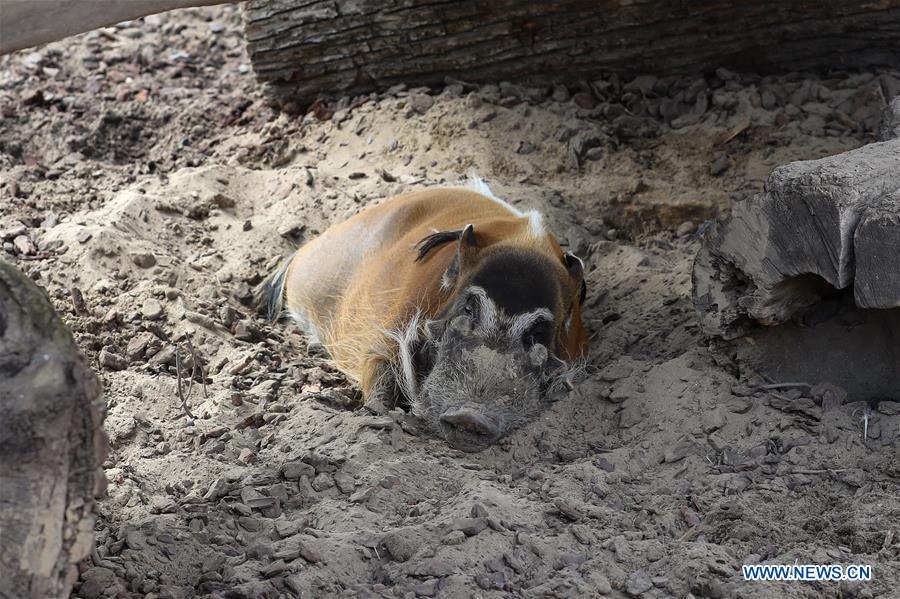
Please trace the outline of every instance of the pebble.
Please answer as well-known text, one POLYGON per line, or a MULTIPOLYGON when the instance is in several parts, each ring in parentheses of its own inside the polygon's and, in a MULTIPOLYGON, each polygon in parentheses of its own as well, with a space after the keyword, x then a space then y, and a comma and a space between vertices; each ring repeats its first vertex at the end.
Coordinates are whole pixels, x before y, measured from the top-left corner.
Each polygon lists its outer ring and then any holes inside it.
POLYGON ((701 420, 702 428, 705 433, 710 433, 723 427, 726 423, 726 417, 724 412, 721 408, 717 407, 702 413, 701 420))
POLYGON ((643 409, 640 401, 636 400, 627 401, 619 416, 619 425, 623 428, 630 428, 640 423, 643 419, 643 409))
POLYGON ((163 308, 158 300, 148 298, 143 303, 141 311, 144 318, 151 320, 157 320, 163 316, 163 308))
POLYGON ((19 221, 16 221, 4 228, 0 228, 0 240, 7 241, 26 234, 28 229, 24 224, 19 221))
POLYGON ((347 473, 343 472, 334 473, 333 479, 335 484, 342 493, 349 495, 355 491, 355 483, 353 477, 347 473))
POLYGON ((567 102, 571 98, 570 93, 567 87, 563 85, 556 85, 553 90, 551 97, 553 101, 561 103, 567 102))
POLYGON ((696 454, 697 446, 691 440, 682 440, 666 450, 664 457, 664 463, 671 463, 679 461, 690 455, 696 454))
POLYGON ((453 530, 448 533, 443 539, 443 543, 447 545, 458 545, 464 542, 467 537, 463 531, 459 530, 453 530))
POLYGON ((474 536, 478 534, 488 527, 487 519, 483 517, 477 518, 459 518, 452 520, 449 526, 449 530, 457 530, 462 531, 468 537, 474 536))
POLYGON ((439 580, 437 579, 431 579, 418 584, 414 587, 414 591, 417 596, 431 597, 436 596, 438 590, 439 580))
POLYGON ((320 492, 326 490, 335 486, 335 482, 331 475, 324 473, 320 473, 314 477, 310 484, 315 491, 320 492))
POLYGON ((37 253, 37 248, 35 245, 27 235, 19 235, 13 239, 13 245, 19 254, 29 256, 37 253))
POLYGON ((684 237, 693 233, 696 227, 695 223, 691 221, 685 221, 680 224, 676 230, 676 235, 679 237, 684 237))
POLYGON ((253 532, 258 531, 260 527, 260 522, 254 518, 246 516, 238 517, 238 524, 243 528, 248 531, 253 532))
POLYGON ((282 476, 288 480, 297 480, 304 476, 311 478, 315 476, 315 470, 313 466, 307 463, 300 461, 295 461, 293 462, 289 462, 282 466, 282 476))
POLYGON ((649 576, 645 570, 641 569, 632 573, 628 578, 626 582, 625 589, 628 594, 636 597, 650 590, 654 586, 649 576))
POLYGON ((249 448, 243 448, 240 452, 238 457, 238 461, 247 465, 257 462, 257 457, 253 450, 249 448))
POLYGON ((426 94, 419 93, 413 94, 409 97, 409 104, 411 109, 416 113, 424 115, 434 105, 434 98, 426 94))
POLYGON ((132 252, 130 255, 132 262, 140 268, 150 268, 156 265, 157 263, 155 256, 149 252, 132 252))
POLYGON ((387 475, 381 480, 379 484, 386 489, 390 489, 400 484, 400 478, 394 475, 387 475))
POLYGON ((116 371, 120 371, 126 369, 128 365, 128 361, 122 356, 114 352, 107 348, 103 348, 99 355, 99 362, 101 366, 109 370, 116 371))
POLYGON ((729 157, 725 154, 721 155, 711 163, 709 171, 711 176, 719 176, 729 169, 731 167, 731 163, 729 157))
POLYGON ((288 568, 287 564, 282 560, 276 560, 270 564, 261 571, 262 575, 266 578, 271 578, 282 575, 288 568))

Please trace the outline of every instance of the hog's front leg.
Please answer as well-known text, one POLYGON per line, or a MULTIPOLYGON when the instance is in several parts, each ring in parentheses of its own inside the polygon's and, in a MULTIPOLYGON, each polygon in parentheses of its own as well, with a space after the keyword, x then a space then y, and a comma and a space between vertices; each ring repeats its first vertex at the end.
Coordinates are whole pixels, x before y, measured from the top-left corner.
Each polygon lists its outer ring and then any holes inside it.
POLYGON ((383 415, 398 406, 406 403, 404 396, 393 369, 387 360, 379 357, 368 360, 366 364, 361 382, 364 403, 363 408, 375 414, 383 415))

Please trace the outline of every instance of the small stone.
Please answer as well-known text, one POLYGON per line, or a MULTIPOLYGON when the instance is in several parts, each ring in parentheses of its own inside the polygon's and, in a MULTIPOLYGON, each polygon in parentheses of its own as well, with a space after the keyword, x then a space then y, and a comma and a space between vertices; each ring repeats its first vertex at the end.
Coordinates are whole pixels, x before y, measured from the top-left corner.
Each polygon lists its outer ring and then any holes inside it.
POLYGON ((415 112, 423 115, 434 105, 434 99, 430 95, 419 93, 413 94, 409 97, 409 104, 411 109, 415 112))
POLYGON ((586 110, 591 110, 594 108, 595 104, 594 98, 591 94, 584 92, 580 92, 572 95, 572 101, 578 106, 586 110))
POLYGON ((251 320, 247 319, 243 319, 236 322, 233 329, 235 338, 244 341, 253 341, 260 336, 259 330, 251 320))
POLYGON ((644 417, 642 405, 640 401, 636 399, 631 400, 626 402, 623 409, 620 413, 620 419, 619 424, 621 428, 630 428, 640 423, 644 417))
POLYGON ((367 501, 374 493, 374 489, 370 487, 361 489, 352 494, 349 498, 350 503, 363 503, 367 501))
POLYGON ((458 530, 463 532, 467 536, 475 536, 488 527, 487 518, 480 517, 482 518, 458 518, 453 520, 450 524, 450 530, 458 530))
POLYGON ((315 470, 313 466, 301 461, 293 461, 285 464, 282 468, 282 476, 288 480, 298 480, 303 476, 310 478, 315 477, 315 470))
POLYGON ((608 578, 604 575, 597 572, 589 572, 585 578, 588 583, 595 592, 600 595, 608 595, 612 593, 612 587, 608 578))
POLYGON ((157 262, 154 255, 149 252, 132 252, 130 255, 132 262, 140 268, 150 268, 156 265, 157 262))
POLYGON ((97 567, 87 569, 82 576, 83 582, 79 591, 79 595, 88 599, 98 599, 105 596, 106 591, 111 591, 115 592, 120 589, 123 590, 114 572, 107 568, 97 567))
POLYGON ((27 235, 19 235, 13 239, 13 244, 15 248, 20 255, 33 255, 37 253, 37 248, 35 245, 27 235))
POLYGON ((566 102, 571 98, 570 93, 567 87, 563 85, 556 85, 553 90, 552 97, 553 101, 561 103, 566 102))
POLYGON ((324 473, 320 473, 312 480, 311 485, 315 491, 320 492, 335 486, 335 482, 331 475, 324 473))
POLYGON ((163 315, 163 309, 159 301, 149 298, 144 301, 141 311, 144 318, 151 320, 155 320, 161 318, 163 315))
POLYGON ((599 376, 603 381, 612 382, 629 377, 633 372, 632 366, 621 362, 617 362, 606 367, 600 371, 599 376))
MULTIPOLYGON (((299 523, 287 520, 277 520, 274 524, 274 528, 277 535, 281 538, 291 537, 299 532, 299 523)), ((299 552, 297 554, 299 557, 299 552)))
POLYGON ((430 597, 436 596, 438 589, 439 579, 431 579, 418 584, 414 587, 414 591, 417 596, 430 597))
POLYGON ((252 517, 243 516, 238 518, 238 524, 247 531, 254 532, 258 531, 260 527, 260 522, 252 517))
POLYGON ((127 360, 122 356, 104 347, 99 354, 99 362, 101 366, 109 370, 116 371, 120 371, 126 369, 128 365, 127 360))
POLYGON ((0 240, 8 241, 27 233, 28 229, 21 221, 17 221, 4 228, 0 229, 0 240))
POLYGON ((890 416, 895 416, 900 414, 900 401, 883 400, 879 402, 877 408, 878 412, 890 416))
POLYGON ((400 478, 394 475, 387 475, 380 481, 380 485, 386 489, 390 489, 399 485, 401 481, 400 482, 400 478))
POLYGON ((729 169, 731 167, 731 163, 729 157, 723 154, 711 163, 709 171, 711 176, 719 176, 729 169))
POLYGON ((344 472, 339 472, 333 475, 334 482, 341 492, 349 495, 355 491, 355 483, 352 476, 344 472))
POLYGON ((685 221, 679 225, 676 231, 676 235, 679 237, 684 237, 691 234, 696 228, 695 224, 691 221, 685 221))
POLYGON ((282 560, 276 560, 263 569, 261 573, 266 578, 271 578, 282 575, 288 568, 287 564, 282 560))
POLYGON ((318 563, 324 561, 321 553, 307 542, 301 540, 298 545, 298 549, 302 558, 310 563, 318 563))
POLYGON ((818 384, 811 388, 810 394, 822 407, 823 411, 827 411, 841 406, 847 401, 848 397, 847 391, 836 385, 826 382, 818 384))
POLYGON ((445 535, 443 543, 447 545, 458 545, 464 542, 466 538, 466 536, 464 532, 460 530, 454 530, 445 535))
POLYGON ((628 594, 634 596, 638 596, 650 590, 653 586, 653 584, 649 576, 645 570, 641 569, 636 571, 629 576, 626 582, 625 589, 628 594))
POLYGON ((249 448, 243 448, 238 457, 238 461, 248 465, 253 463, 257 461, 256 454, 249 448))
POLYGON ((382 541, 385 546, 394 560, 400 562, 406 562, 416 553, 423 544, 425 539, 421 531, 413 527, 397 529, 387 534, 382 541))
POLYGON ((679 461, 690 455, 696 454, 696 446, 689 440, 682 440, 666 450, 664 457, 664 463, 671 463, 679 461))
POLYGON ((703 413, 701 417, 702 428, 705 433, 710 433, 723 427, 726 423, 726 417, 724 411, 720 408, 717 407, 703 413))

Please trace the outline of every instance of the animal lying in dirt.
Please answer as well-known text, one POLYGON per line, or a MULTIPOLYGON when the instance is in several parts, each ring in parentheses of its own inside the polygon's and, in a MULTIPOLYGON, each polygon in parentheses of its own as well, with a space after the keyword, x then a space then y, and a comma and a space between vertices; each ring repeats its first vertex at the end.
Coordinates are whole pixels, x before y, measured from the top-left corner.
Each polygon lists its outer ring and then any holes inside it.
POLYGON ((536 211, 523 213, 493 195, 481 179, 474 179, 468 188, 438 188, 406 194, 370 208, 331 228, 298 250, 269 281, 269 318, 277 317, 285 309, 312 339, 323 343, 337 367, 360 384, 367 406, 407 406, 452 446, 467 451, 480 451, 538 413, 551 393, 586 354, 588 342, 580 314, 586 291, 582 259, 563 251, 536 211))

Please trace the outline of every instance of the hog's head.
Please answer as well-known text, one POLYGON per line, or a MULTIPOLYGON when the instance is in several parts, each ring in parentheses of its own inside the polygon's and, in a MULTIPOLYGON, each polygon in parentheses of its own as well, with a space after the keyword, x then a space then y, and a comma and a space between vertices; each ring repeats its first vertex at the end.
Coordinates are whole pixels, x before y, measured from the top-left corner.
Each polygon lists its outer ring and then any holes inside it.
POLYGON ((437 317, 426 324, 425 340, 419 345, 416 359, 420 382, 411 401, 412 411, 457 449, 479 452, 536 415, 547 402, 548 391, 586 350, 586 338, 581 320, 581 307, 585 294, 583 262, 573 254, 554 256, 525 244, 499 243, 480 248, 473 226, 469 225, 457 233, 456 254, 443 277, 443 289, 451 297, 437 317))

